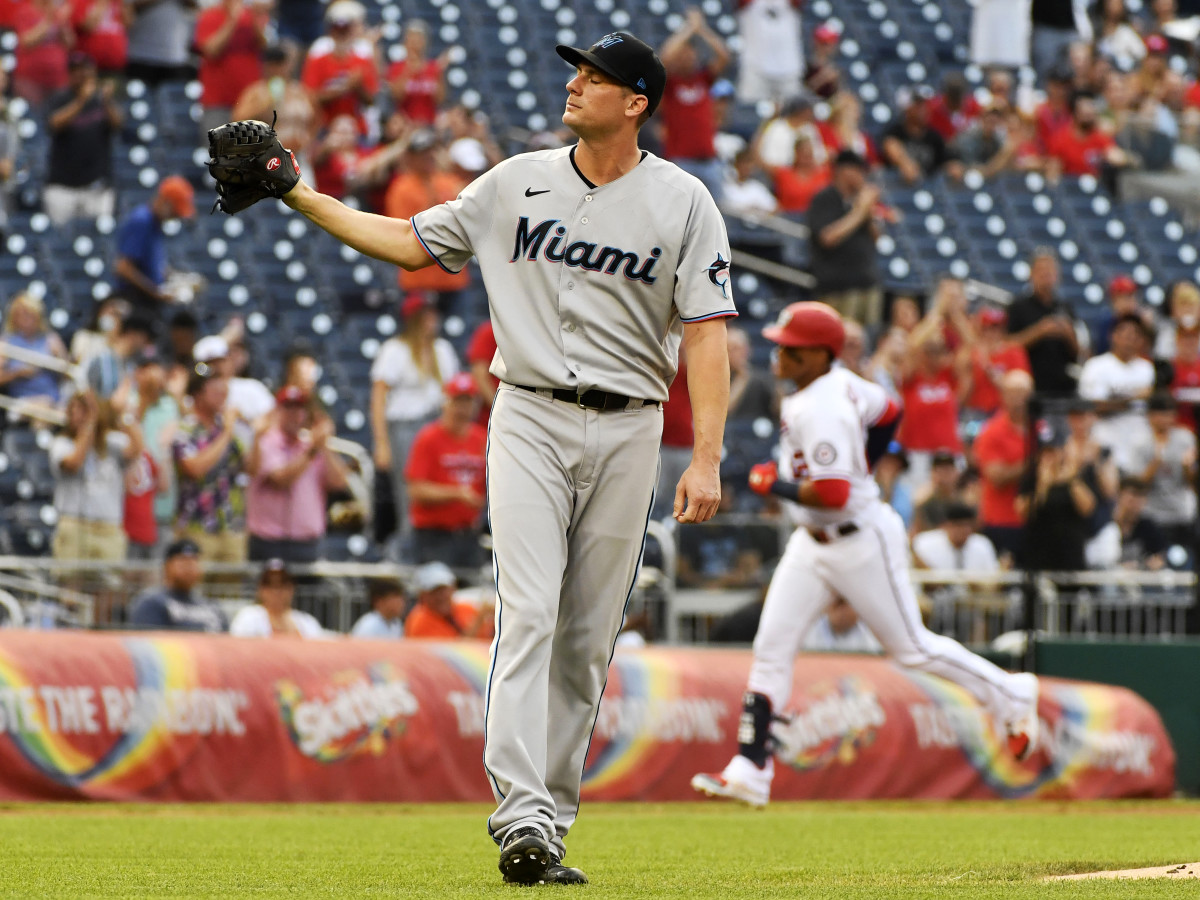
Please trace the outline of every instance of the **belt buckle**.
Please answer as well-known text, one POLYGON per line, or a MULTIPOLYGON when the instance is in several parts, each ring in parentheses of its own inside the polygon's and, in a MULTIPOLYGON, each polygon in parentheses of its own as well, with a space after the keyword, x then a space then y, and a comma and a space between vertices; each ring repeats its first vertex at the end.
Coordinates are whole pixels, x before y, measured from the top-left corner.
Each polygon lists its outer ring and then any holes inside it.
POLYGON ((581 409, 589 409, 585 405, 583 400, 585 392, 577 392, 576 397, 576 402, 577 406, 581 409))

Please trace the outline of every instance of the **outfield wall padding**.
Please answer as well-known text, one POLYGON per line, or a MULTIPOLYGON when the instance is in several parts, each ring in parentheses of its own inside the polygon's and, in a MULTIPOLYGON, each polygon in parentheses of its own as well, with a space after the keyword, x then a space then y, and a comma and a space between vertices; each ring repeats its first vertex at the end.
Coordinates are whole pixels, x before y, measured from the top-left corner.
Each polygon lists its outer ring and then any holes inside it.
MULTIPOLYGON (((0 632, 0 800, 81 799, 175 801, 491 801, 482 765, 484 699, 488 674, 486 645, 474 643, 257 640, 165 634, 0 632)), ((1077 798, 1169 796, 1174 783, 1174 752, 1158 714, 1128 689, 1055 679, 1043 680, 1043 748, 1022 765, 1009 756, 988 718, 964 691, 932 676, 905 672, 882 658, 807 654, 796 662, 794 692, 778 734, 776 798, 1077 798)), ((584 798, 600 800, 692 800, 689 781, 694 772, 719 770, 734 751, 741 696, 752 657, 746 650, 652 648, 616 653, 590 749, 584 781, 584 798)))

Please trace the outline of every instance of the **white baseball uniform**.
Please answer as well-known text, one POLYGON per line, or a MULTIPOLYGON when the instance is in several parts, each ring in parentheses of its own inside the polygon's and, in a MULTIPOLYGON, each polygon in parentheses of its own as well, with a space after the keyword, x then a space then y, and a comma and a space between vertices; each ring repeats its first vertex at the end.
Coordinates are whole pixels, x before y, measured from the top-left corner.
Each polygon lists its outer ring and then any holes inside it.
POLYGON ((413 231, 440 266, 456 272, 475 254, 486 286, 498 349, 490 370, 501 380, 489 422, 487 478, 497 592, 496 617, 486 698, 484 762, 498 805, 488 829, 498 843, 513 829, 534 825, 546 834, 559 858, 565 853, 563 840, 576 816, 584 763, 618 629, 639 565, 656 479, 662 424, 661 403, 675 374, 683 323, 735 315, 728 275, 729 246, 723 219, 700 181, 648 153, 632 171, 608 185, 593 186, 575 166, 573 147, 513 156, 479 178, 455 200, 413 216, 413 231), (572 395, 595 390, 622 396, 617 409, 594 410, 552 396, 565 388, 572 395))
POLYGON ((781 481, 840 479, 850 482, 849 500, 841 510, 788 504, 798 528, 792 535, 770 583, 754 645, 754 660, 746 690, 766 696, 777 713, 783 710, 791 695, 794 658, 806 633, 837 594, 846 599, 896 663, 939 675, 964 687, 990 709, 1000 723, 1015 723, 1033 702, 1029 682, 1004 671, 950 639, 925 629, 910 581, 906 531, 898 513, 880 500, 878 488, 869 472, 865 451, 865 429, 880 419, 889 406, 886 390, 836 364, 829 372, 783 400, 781 407, 781 481))

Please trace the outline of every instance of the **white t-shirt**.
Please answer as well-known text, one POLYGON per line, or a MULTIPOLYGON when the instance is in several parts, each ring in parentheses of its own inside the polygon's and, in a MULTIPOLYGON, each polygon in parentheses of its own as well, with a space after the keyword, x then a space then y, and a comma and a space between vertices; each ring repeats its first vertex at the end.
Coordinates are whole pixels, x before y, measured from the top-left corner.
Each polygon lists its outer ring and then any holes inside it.
POLYGON ((752 178, 739 182, 731 172, 731 177, 726 178, 724 182, 721 204, 722 211, 735 215, 760 215, 774 213, 778 205, 777 200, 770 190, 761 182, 752 178))
POLYGON ((880 653, 883 649, 878 640, 860 619, 849 631, 835 633, 830 625, 827 614, 823 614, 807 632, 802 643, 802 649, 810 651, 828 651, 854 653, 880 653))
POLYGON ((123 520, 125 454, 129 446, 129 437, 122 432, 111 431, 106 434, 106 454, 102 457, 97 454, 94 447, 89 449, 82 465, 74 472, 67 472, 61 465, 74 451, 75 441, 65 434, 58 435, 50 445, 49 458, 51 471, 56 480, 54 505, 59 515, 88 521, 120 524, 123 520))
POLYGON ((912 541, 912 549, 914 556, 930 569, 967 571, 992 573, 1000 569, 994 546, 986 536, 979 534, 971 534, 961 549, 954 547, 944 529, 936 528, 917 534, 912 541))
POLYGON ((819 130, 815 124, 810 122, 794 128, 783 117, 777 117, 766 125, 761 135, 758 149, 761 162, 766 168, 791 167, 794 161, 795 145, 798 138, 806 134, 812 147, 815 162, 819 165, 826 163, 828 154, 819 130))
POLYGON ((386 407, 387 421, 409 421, 423 419, 437 413, 441 406, 443 383, 459 372, 459 363, 452 345, 442 337, 434 340, 434 350, 441 379, 423 375, 417 368, 408 345, 397 338, 391 338, 382 345, 373 363, 370 374, 372 382, 384 382, 389 388, 386 407))
POLYGON ((818 378, 803 389, 784 398, 781 404, 780 479, 787 481, 839 479, 850 482, 850 496, 842 509, 825 509, 788 503, 787 507, 796 524, 808 527, 823 527, 850 521, 879 500, 879 488, 867 468, 865 449, 866 428, 880 419, 888 408, 889 398, 883 388, 865 379, 836 364, 828 373, 818 378))
MULTIPOLYGON (((1155 383, 1155 368, 1149 360, 1137 358, 1125 363, 1110 352, 1089 359, 1082 368, 1078 389, 1081 397, 1093 401, 1107 401, 1146 395, 1155 383)), ((1093 428, 1093 436, 1100 445, 1111 449, 1119 467, 1128 468, 1131 448, 1143 439, 1149 430, 1144 413, 1132 410, 1100 419, 1093 428)))
POLYGON ((750 67, 768 78, 801 78, 804 65, 800 14, 792 0, 750 0, 737 12, 738 32, 741 38, 741 66, 750 67))
MULTIPOLYGON (((269 638, 274 636, 267 610, 259 604, 255 603, 244 607, 235 615, 230 625, 229 633, 235 637, 256 638, 269 638)), ((289 610, 289 616, 300 637, 322 639, 330 636, 312 615, 298 610, 289 610)))
POLYGON ((350 635, 355 638, 372 639, 398 639, 403 637, 403 622, 401 618, 390 621, 386 619, 376 610, 371 610, 362 616, 354 625, 350 635))

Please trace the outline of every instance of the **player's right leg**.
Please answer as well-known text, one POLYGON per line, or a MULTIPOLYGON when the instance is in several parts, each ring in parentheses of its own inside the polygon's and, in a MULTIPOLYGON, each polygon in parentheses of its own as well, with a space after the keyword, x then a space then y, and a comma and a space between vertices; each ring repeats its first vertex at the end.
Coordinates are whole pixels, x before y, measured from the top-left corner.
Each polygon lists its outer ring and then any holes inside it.
POLYGON ((820 576, 817 558, 818 546, 802 528, 792 535, 771 580, 754 642, 754 656, 738 728, 738 752, 720 773, 698 773, 691 781, 693 789, 710 796, 734 799, 759 807, 767 804, 774 772, 770 725, 790 699, 793 683, 794 660, 805 634, 833 598, 832 592, 820 576))
POLYGON ((509 881, 538 882, 552 861, 550 841, 554 834, 555 804, 546 784, 550 654, 558 616, 559 594, 567 559, 567 533, 573 501, 569 472, 578 466, 583 445, 556 415, 558 404, 527 392, 501 386, 490 417, 487 461, 489 512, 492 526, 496 583, 496 627, 485 694, 485 768, 499 807, 488 821, 489 832, 501 847, 501 867, 509 881))
POLYGON ((952 639, 929 631, 923 624, 909 575, 907 539, 902 521, 888 506, 861 531, 838 546, 841 557, 831 577, 835 587, 848 600, 891 657, 900 665, 934 674, 960 685, 988 708, 996 722, 1006 727, 1014 755, 1022 760, 1031 754, 1037 742, 1037 718, 1038 682, 1034 675, 1009 673, 974 653, 952 639))

